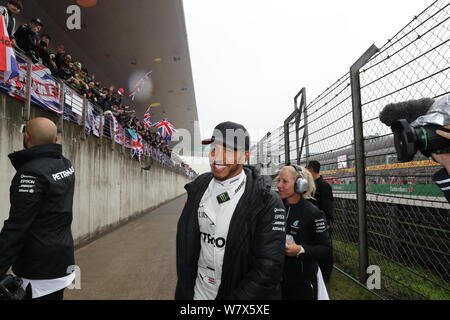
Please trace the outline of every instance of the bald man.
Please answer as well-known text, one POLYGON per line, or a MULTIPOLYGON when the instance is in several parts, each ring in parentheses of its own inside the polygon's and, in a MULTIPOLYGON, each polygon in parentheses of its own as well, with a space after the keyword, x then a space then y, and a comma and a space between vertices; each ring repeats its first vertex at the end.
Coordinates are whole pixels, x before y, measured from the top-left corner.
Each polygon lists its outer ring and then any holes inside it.
POLYGON ((76 275, 70 271, 74 269, 74 248, 71 230, 73 200, 75 177, 74 170, 70 161, 63 157, 61 145, 57 144, 57 128, 51 120, 44 118, 36 118, 28 122, 23 136, 24 150, 9 155, 12 164, 17 172, 12 181, 10 192, 10 198, 11 206, 8 220, 5 221, 0 236, 0 279, 4 276, 11 266, 14 274, 22 279, 27 299, 54 300, 62 300, 64 289, 73 282, 76 275))

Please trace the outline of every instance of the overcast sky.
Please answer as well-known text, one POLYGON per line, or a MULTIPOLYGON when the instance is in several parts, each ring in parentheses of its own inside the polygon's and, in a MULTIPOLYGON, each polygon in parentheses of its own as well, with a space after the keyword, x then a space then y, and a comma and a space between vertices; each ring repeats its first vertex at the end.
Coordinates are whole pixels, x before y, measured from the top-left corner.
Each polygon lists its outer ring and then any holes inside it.
POLYGON ((280 126, 293 109, 293 97, 304 86, 307 91, 307 101, 311 101, 320 93, 346 73, 355 60, 374 42, 379 48, 432 2, 421 0, 361 0, 331 1, 273 0, 183 0, 184 6, 200 126, 203 138, 210 135, 214 126, 223 121, 229 120, 241 123, 249 130, 253 141, 257 141, 266 133, 280 126))

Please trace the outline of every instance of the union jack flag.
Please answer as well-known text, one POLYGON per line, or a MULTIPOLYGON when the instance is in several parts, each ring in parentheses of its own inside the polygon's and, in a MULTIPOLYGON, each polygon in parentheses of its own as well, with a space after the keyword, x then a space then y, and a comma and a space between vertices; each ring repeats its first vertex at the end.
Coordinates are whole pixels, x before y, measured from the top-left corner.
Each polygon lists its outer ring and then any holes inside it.
POLYGON ((149 81, 150 76, 152 73, 152 71, 150 71, 144 75, 136 84, 134 88, 131 92, 129 96, 129 98, 133 101, 134 101, 137 94, 138 93, 141 91, 143 86, 148 79, 149 81))
POLYGON ((3 80, 10 80, 18 76, 19 76, 19 71, 17 62, 14 50, 6 27, 5 20, 4 16, 0 16, 0 36, 1 40, 0 51, 0 70, 3 71, 3 80))
POLYGON ((172 123, 166 120, 164 120, 157 122, 155 125, 156 128, 160 134, 160 135, 164 140, 168 140, 170 141, 174 133, 176 133, 176 130, 172 123))
POLYGON ((152 119, 151 115, 150 108, 145 112, 144 117, 144 119, 142 121, 143 124, 146 129, 150 129, 150 128, 152 125, 152 119))

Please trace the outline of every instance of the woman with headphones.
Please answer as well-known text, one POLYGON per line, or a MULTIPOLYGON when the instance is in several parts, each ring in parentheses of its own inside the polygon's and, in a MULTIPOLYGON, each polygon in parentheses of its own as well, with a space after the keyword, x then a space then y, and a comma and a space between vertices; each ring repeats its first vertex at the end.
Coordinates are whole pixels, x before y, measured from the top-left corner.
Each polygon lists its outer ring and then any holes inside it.
POLYGON ((314 180, 311 174, 305 168, 295 165, 290 165, 282 168, 277 179, 277 186, 280 198, 283 200, 286 208, 286 230, 285 263, 281 287, 283 300, 313 300, 317 299, 317 277, 318 267, 317 260, 323 257, 327 257, 331 248, 331 240, 326 228, 326 224, 324 212, 319 209, 306 199, 311 198, 315 190, 314 180))

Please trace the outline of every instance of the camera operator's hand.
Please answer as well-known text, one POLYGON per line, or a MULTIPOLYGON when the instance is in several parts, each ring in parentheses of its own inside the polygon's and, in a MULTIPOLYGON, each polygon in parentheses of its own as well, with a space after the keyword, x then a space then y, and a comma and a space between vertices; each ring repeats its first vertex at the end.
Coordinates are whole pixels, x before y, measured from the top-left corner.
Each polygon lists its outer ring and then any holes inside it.
MULTIPOLYGON (((450 153, 446 154, 432 154, 433 158, 438 162, 447 170, 448 174, 450 174, 450 153)), ((437 130, 436 133, 445 138, 449 139, 449 144, 450 142, 450 133, 441 130, 437 130)), ((450 129, 450 125, 448 125, 443 128, 450 129)))

